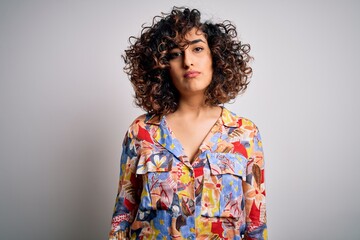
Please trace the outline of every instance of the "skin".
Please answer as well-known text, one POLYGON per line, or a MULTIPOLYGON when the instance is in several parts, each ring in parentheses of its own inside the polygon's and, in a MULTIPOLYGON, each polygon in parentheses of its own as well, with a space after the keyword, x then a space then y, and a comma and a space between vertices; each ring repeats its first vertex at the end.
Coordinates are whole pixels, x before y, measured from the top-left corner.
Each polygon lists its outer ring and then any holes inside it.
POLYGON ((205 91, 211 82, 213 74, 212 59, 211 52, 205 36, 201 31, 194 28, 185 36, 185 40, 190 42, 189 46, 184 49, 177 48, 172 49, 170 53, 172 57, 170 61, 170 75, 174 85, 180 93, 179 106, 175 112, 167 115, 166 120, 169 127, 177 139, 179 140, 183 147, 186 155, 192 162, 199 152, 199 148, 214 124, 219 118, 221 114, 221 108, 217 106, 210 106, 205 104, 205 91))
POLYGON ((196 31, 196 29, 192 29, 184 38, 191 43, 184 49, 175 48, 170 51, 172 58, 170 61, 170 76, 175 86, 183 97, 191 98, 196 97, 203 98, 205 90, 211 82, 213 73, 211 52, 204 34, 200 31, 196 31))

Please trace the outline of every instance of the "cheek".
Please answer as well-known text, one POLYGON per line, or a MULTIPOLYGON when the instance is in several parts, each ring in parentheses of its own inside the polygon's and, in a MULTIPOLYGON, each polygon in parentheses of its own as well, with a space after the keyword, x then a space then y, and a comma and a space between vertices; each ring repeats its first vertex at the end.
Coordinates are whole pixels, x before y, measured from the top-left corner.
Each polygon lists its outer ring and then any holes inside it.
POLYGON ((177 76, 179 74, 177 74, 179 71, 179 69, 177 65, 175 64, 170 64, 169 73, 169 74, 171 77, 172 78, 177 76))
POLYGON ((176 88, 178 88, 179 82, 179 78, 177 72, 177 71, 172 68, 169 69, 169 74, 170 80, 175 87, 176 88))
POLYGON ((169 75, 172 81, 173 82, 175 81, 173 81, 175 77, 175 72, 173 68, 170 68, 169 71, 169 75))
POLYGON ((213 73, 212 68, 210 72, 209 70, 208 79, 209 83, 211 83, 213 78, 213 73))
POLYGON ((212 80, 213 72, 214 71, 212 61, 211 59, 208 63, 207 67, 208 71, 207 70, 210 80, 212 80))
POLYGON ((209 54, 204 62, 204 66, 209 70, 207 71, 211 71, 212 73, 213 69, 213 63, 211 54, 209 54))

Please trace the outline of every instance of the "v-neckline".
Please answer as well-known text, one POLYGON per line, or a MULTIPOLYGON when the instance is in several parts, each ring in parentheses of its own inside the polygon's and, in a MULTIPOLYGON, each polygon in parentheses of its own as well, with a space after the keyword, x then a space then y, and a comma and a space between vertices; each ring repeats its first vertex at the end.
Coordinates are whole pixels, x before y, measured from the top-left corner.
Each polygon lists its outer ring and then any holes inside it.
POLYGON ((214 132, 216 132, 215 128, 221 125, 224 108, 223 106, 220 106, 221 110, 220 115, 208 131, 198 147, 197 146, 197 150, 191 160, 188 155, 187 155, 182 143, 181 142, 176 136, 175 132, 172 130, 166 119, 166 115, 163 115, 163 120, 164 124, 171 136, 171 138, 176 140, 181 148, 181 155, 188 160, 188 161, 191 165, 195 162, 196 158, 200 155, 206 144, 211 138, 214 132))

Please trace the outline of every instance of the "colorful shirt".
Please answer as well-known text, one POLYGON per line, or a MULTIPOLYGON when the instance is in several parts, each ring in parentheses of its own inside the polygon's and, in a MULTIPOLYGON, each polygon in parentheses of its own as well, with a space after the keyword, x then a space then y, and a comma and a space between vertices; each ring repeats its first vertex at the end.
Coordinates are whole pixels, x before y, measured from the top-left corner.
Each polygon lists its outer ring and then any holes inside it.
POLYGON ((222 114, 206 136, 192 162, 185 154, 180 142, 176 138, 166 122, 166 116, 160 116, 147 114, 139 117, 131 124, 124 139, 121 159, 119 188, 116 200, 109 239, 232 239, 267 239, 264 169, 264 162, 262 144, 260 134, 254 123, 247 119, 238 116, 223 107, 222 114))

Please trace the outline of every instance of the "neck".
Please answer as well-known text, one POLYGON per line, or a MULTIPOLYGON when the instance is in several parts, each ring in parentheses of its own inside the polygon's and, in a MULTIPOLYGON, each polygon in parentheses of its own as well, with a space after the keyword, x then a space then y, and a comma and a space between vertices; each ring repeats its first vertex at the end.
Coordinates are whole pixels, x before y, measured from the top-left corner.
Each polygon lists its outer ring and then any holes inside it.
POLYGON ((217 106, 212 106, 205 104, 205 97, 193 96, 191 97, 182 98, 179 100, 179 104, 177 109, 175 113, 175 115, 195 120, 195 119, 204 117, 208 117, 214 114, 218 116, 219 107, 217 106))
POLYGON ((209 106, 205 104, 205 98, 202 96, 190 96, 192 97, 187 96, 187 97, 180 98, 178 107, 177 111, 182 113, 189 112, 198 113, 209 108, 209 106))

